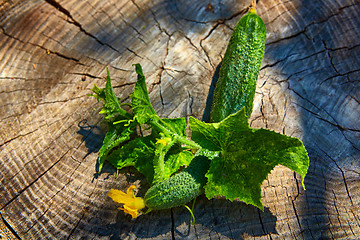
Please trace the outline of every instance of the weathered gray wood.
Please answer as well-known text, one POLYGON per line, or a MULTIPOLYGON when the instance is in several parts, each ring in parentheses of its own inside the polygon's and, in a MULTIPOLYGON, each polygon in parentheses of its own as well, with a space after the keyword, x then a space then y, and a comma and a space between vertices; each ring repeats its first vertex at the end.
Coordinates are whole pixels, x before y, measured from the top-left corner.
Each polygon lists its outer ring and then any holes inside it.
POLYGON ((201 120, 215 70, 221 61, 233 26, 250 5, 252 1, 194 1, 154 0, 108 1, 2 0, 0 4, 0 109, 1 115, 0 138, 0 238, 47 239, 180 239, 360 239, 360 179, 360 57, 360 2, 355 0, 331 1, 294 0, 290 1, 260 0, 256 9, 268 28, 266 52, 259 78, 254 110, 251 120, 251 127, 270 129, 302 139, 310 156, 310 170, 305 180, 306 192, 301 186, 299 176, 282 166, 276 167, 262 186, 264 212, 240 202, 229 202, 222 199, 208 200, 204 197, 198 198, 195 210, 197 224, 189 227, 189 215, 186 209, 180 208, 149 213, 134 220, 122 213, 107 195, 110 188, 126 189, 131 183, 141 187, 139 195, 146 191, 146 181, 134 170, 125 168, 115 180, 115 170, 107 164, 102 175, 96 175, 95 164, 105 129, 98 114, 101 104, 87 96, 93 84, 104 86, 105 69, 108 65, 118 96, 127 98, 136 80, 132 64, 141 62, 147 79, 151 100, 159 114, 166 117, 195 116, 201 120))

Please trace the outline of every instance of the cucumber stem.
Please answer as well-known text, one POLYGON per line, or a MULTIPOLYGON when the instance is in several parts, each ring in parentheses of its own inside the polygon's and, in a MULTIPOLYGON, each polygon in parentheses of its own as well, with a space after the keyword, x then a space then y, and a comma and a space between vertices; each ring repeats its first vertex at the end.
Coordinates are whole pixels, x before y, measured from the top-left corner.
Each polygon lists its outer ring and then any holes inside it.
POLYGON ((198 150, 202 148, 200 145, 192 141, 185 138, 185 137, 178 136, 175 138, 177 142, 178 142, 185 145, 185 146, 190 148, 193 149, 198 149, 198 150))
MULTIPOLYGON (((176 142, 183 144, 190 148, 195 149, 201 149, 201 146, 198 144, 192 141, 187 139, 184 137, 177 134, 175 134, 174 138, 176 142)), ((154 126, 160 130, 166 135, 169 136, 169 137, 174 135, 173 133, 156 120, 155 120, 148 123, 154 126)))
POLYGON ((252 4, 249 10, 249 12, 257 14, 256 13, 256 3, 257 5, 256 0, 252 0, 252 4))
POLYGON ((187 209, 188 209, 189 213, 190 211, 191 216, 191 220, 190 221, 191 225, 194 225, 195 223, 195 218, 192 210, 186 205, 183 206, 187 209))
POLYGON ((154 184, 158 182, 163 181, 165 177, 165 156, 166 154, 169 150, 175 143, 175 141, 173 141, 169 140, 171 141, 165 144, 165 145, 161 143, 157 143, 155 155, 155 157, 153 161, 154 171, 155 171, 154 178, 152 182, 152 184, 154 184))

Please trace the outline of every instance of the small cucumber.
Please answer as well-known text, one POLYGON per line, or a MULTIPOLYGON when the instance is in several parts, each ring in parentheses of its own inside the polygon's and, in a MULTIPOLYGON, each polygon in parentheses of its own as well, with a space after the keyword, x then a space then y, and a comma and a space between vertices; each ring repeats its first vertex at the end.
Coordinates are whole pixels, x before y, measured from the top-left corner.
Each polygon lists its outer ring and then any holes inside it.
POLYGON ((203 193, 203 187, 206 183, 206 179, 205 175, 208 170, 210 166, 210 161, 207 157, 199 156, 194 158, 188 167, 182 171, 174 175, 168 179, 158 183, 151 187, 146 193, 144 198, 145 204, 149 209, 154 210, 169 209, 167 208, 177 207, 185 204, 203 193))
POLYGON ((255 9, 251 8, 249 12, 239 20, 235 27, 231 37, 221 66, 217 83, 215 89, 213 103, 210 118, 210 122, 220 122, 229 115, 238 111, 245 107, 246 114, 248 117, 252 114, 253 103, 258 75, 261 63, 263 58, 265 47, 266 29, 263 21, 256 13, 255 9))

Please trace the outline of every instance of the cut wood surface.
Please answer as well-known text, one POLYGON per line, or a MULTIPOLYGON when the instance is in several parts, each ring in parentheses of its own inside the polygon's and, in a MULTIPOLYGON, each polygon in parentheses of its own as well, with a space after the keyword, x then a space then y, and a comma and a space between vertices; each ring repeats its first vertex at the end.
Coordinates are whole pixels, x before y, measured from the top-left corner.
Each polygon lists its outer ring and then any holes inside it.
POLYGON ((256 10, 267 26, 266 50, 258 81, 253 113, 249 122, 253 128, 264 128, 299 138, 303 141, 310 158, 310 167, 305 181, 306 191, 302 188, 299 175, 282 166, 276 167, 262 184, 264 211, 237 201, 232 202, 222 199, 207 200, 203 195, 196 202, 195 209, 196 225, 190 225, 190 215, 185 208, 151 212, 132 220, 130 215, 124 214, 107 195, 111 187, 124 190, 132 184, 140 187, 138 195, 143 195, 148 187, 144 177, 131 168, 122 170, 116 179, 116 169, 106 163, 101 174, 96 173, 96 161, 106 130, 98 113, 102 105, 88 95, 93 84, 104 87, 107 65, 111 74, 116 94, 126 100, 133 89, 136 78, 133 64, 140 63, 143 68, 154 109, 163 117, 185 117, 208 118, 203 110, 208 109, 217 70, 225 51, 232 29, 251 4, 251 0, 241 1, 110 0, 106 1, 92 0, 1 0, 0 6, 0 239, 331 239, 360 239, 360 5, 359 0, 288 0, 259 0, 256 10))

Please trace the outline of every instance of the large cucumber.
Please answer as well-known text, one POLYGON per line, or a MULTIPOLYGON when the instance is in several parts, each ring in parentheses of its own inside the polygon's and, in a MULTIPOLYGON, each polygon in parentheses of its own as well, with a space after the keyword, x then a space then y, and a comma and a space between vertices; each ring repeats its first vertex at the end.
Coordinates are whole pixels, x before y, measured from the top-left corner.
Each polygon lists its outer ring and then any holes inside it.
POLYGON ((244 107, 248 117, 251 115, 252 111, 257 79, 265 48, 266 28, 261 18, 256 13, 255 9, 252 8, 246 15, 242 17, 236 25, 230 40, 220 69, 219 76, 215 89, 213 103, 210 118, 210 122, 220 122, 229 115, 238 111, 244 107))

